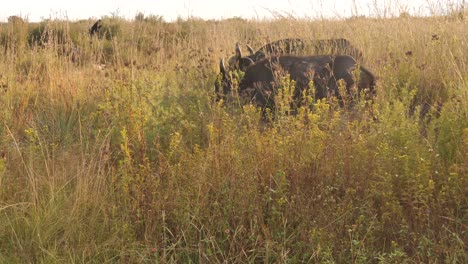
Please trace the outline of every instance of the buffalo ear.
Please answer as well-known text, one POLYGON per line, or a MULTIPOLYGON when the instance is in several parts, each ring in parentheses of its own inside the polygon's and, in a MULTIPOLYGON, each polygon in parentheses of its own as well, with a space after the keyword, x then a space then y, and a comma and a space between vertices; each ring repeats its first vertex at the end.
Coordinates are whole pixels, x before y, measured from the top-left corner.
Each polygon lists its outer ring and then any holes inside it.
POLYGON ((242 58, 242 54, 241 52, 239 43, 237 41, 236 45, 236 49, 235 50, 237 59, 240 60, 242 58))
POLYGON ((219 63, 220 68, 220 72, 224 75, 226 74, 226 71, 224 62, 224 58, 221 58, 220 61, 220 65, 219 63))
POLYGON ((246 45, 248 50, 251 56, 252 55, 255 53, 252 47, 248 45, 246 45))

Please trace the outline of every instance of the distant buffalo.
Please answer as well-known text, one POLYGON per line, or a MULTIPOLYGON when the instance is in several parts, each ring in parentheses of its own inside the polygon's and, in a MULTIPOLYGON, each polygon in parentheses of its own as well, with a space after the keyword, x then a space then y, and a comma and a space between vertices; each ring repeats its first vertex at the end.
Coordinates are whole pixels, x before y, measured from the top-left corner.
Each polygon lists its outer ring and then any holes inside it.
MULTIPOLYGON (((300 106, 304 92, 309 93, 312 82, 316 90, 313 95, 316 99, 329 98, 335 96, 342 102, 342 99, 339 93, 339 79, 345 82, 347 95, 351 95, 355 92, 359 92, 364 89, 368 89, 368 95, 373 96, 375 93, 375 86, 376 78, 369 70, 363 67, 359 67, 359 74, 357 82, 354 77, 354 71, 358 68, 356 60, 352 57, 347 55, 336 55, 302 56, 282 55, 260 60, 246 69, 245 74, 239 83, 238 92, 241 98, 253 103, 262 108, 275 108, 275 97, 277 94, 279 86, 279 76, 289 74, 291 80, 295 81, 295 89, 293 93, 293 100, 296 107, 300 106)), ((218 100, 224 98, 233 91, 233 84, 231 76, 224 66, 224 60, 220 60, 220 70, 221 74, 215 86, 215 90, 218 100)))
POLYGON ((297 38, 289 38, 285 39, 277 40, 260 47, 255 53, 251 47, 247 45, 250 54, 243 57, 238 43, 236 46, 236 56, 232 57, 228 62, 230 68, 237 68, 243 71, 252 64, 260 60, 271 56, 292 55, 348 55, 353 57, 360 61, 362 60, 362 52, 353 46, 348 40, 343 38, 314 40, 305 40, 297 38))
POLYGON ((100 19, 98 20, 97 20, 89 30, 89 32, 90 36, 94 36, 95 34, 99 33, 99 32, 102 27, 102 20, 100 19))

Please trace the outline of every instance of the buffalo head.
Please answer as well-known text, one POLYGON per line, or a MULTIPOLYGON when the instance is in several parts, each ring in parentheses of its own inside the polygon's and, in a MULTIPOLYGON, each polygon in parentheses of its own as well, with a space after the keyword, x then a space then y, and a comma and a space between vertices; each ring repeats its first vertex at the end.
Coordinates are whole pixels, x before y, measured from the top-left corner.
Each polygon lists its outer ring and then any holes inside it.
POLYGON ((237 69, 243 71, 245 71, 250 65, 254 64, 256 60, 254 56, 255 55, 253 50, 250 46, 246 45, 249 51, 249 55, 244 57, 242 54, 239 43, 236 43, 235 54, 235 56, 233 56, 228 60, 228 64, 229 70, 233 70, 237 69))

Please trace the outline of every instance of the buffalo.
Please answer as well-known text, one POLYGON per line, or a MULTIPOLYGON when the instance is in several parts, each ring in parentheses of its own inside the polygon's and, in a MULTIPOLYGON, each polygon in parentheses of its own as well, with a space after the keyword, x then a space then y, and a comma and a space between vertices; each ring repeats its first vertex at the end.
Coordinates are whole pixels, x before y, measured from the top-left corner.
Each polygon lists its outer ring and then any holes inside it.
POLYGON ((98 20, 97 20, 89 30, 89 32, 90 36, 94 36, 95 34, 99 33, 99 32, 102 27, 102 20, 100 19, 98 20))
POLYGON ((239 69, 243 71, 249 66, 258 61, 272 56, 291 55, 322 55, 326 54, 339 55, 348 55, 362 62, 362 52, 351 44, 348 40, 343 38, 331 39, 307 40, 296 38, 288 38, 271 42, 263 46, 255 52, 248 44, 247 47, 249 51, 249 55, 243 57, 238 42, 236 45, 236 55, 229 59, 228 64, 230 69, 239 69))
MULTIPOLYGON (((292 96, 294 107, 299 107, 303 100, 302 95, 307 94, 312 95, 316 99, 330 98, 336 96, 339 100, 340 104, 343 105, 343 99, 339 92, 340 80, 344 80, 347 96, 351 96, 357 87, 358 96, 364 89, 368 90, 367 95, 371 96, 375 95, 375 88, 376 78, 369 70, 364 67, 358 65, 356 61, 353 57, 346 55, 328 55, 304 56, 282 55, 263 59, 251 65, 245 70, 245 74, 239 83, 237 92, 242 99, 252 103, 264 109, 275 107, 275 97, 278 93, 279 84, 281 75, 289 74, 290 79, 295 82, 295 86, 292 96), (310 94, 311 83, 315 89, 315 94, 310 94), (359 67, 358 74, 353 72, 359 67), (355 81, 354 75, 358 75, 355 81)), ((215 92, 218 100, 227 98, 226 96, 233 92, 233 83, 231 73, 225 69, 223 58, 220 62, 220 76, 215 85, 215 92)))
MULTIPOLYGON (((306 41, 298 38, 288 38, 274 41, 267 44, 261 47, 255 54, 255 58, 260 59, 269 56, 276 55, 276 56, 285 54, 298 55, 304 51, 306 47, 306 41)), ((319 42, 323 40, 314 40, 319 42)))

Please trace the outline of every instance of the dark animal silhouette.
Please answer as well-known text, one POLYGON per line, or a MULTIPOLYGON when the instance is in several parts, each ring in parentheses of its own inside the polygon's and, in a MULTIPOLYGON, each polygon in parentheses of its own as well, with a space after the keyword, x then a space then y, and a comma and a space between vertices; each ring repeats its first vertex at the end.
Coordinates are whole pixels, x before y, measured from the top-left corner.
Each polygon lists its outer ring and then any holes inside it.
POLYGON ((262 59, 273 56, 290 55, 323 55, 327 54, 336 55, 349 55, 361 62, 362 58, 362 52, 358 49, 352 46, 352 44, 345 38, 313 40, 305 40, 297 38, 288 38, 271 42, 263 46, 254 53, 251 47, 247 45, 250 55, 243 57, 238 42, 236 45, 236 55, 229 59, 228 64, 230 69, 239 69, 243 71, 252 64, 262 59))
POLYGON ((307 40, 296 38, 289 38, 275 41, 267 44, 260 48, 255 54, 254 58, 260 59, 260 58, 268 56, 289 54, 294 55, 303 55, 304 52, 308 52, 315 55, 322 55, 326 54, 339 55, 348 55, 360 60, 362 57, 362 52, 353 46, 348 40, 343 38, 331 39, 307 40))
POLYGON ((289 38, 287 39, 283 39, 271 42, 261 47, 256 53, 256 58, 264 57, 268 55, 272 56, 273 55, 293 54, 297 54, 304 50, 306 41, 298 38, 289 38))
POLYGON ((99 33, 99 32, 102 27, 102 20, 100 19, 98 20, 97 20, 89 30, 89 32, 90 36, 94 36, 95 34, 99 33))
MULTIPOLYGON (((353 88, 357 88, 357 93, 368 88, 368 95, 371 96, 375 95, 375 76, 367 69, 363 67, 359 67, 359 72, 358 81, 355 80, 353 71, 358 68, 356 60, 352 57, 347 55, 342 55, 334 56, 330 55, 312 56, 299 56, 283 55, 261 60, 247 68, 244 76, 240 81, 238 89, 239 96, 244 100, 253 103, 262 108, 275 108, 275 97, 277 94, 279 86, 279 77, 289 74, 291 80, 295 81, 295 89, 293 95, 294 107, 300 106, 304 91, 309 94, 310 90, 310 83, 313 82, 315 89, 314 99, 330 98, 335 95, 342 103, 342 99, 339 93, 339 80, 343 80, 346 85, 346 91, 349 96, 353 95, 353 88)), ((215 85, 215 91, 217 95, 217 100, 226 98, 233 90, 233 83, 230 75, 224 65, 224 60, 220 60, 220 70, 221 74, 215 85)))

